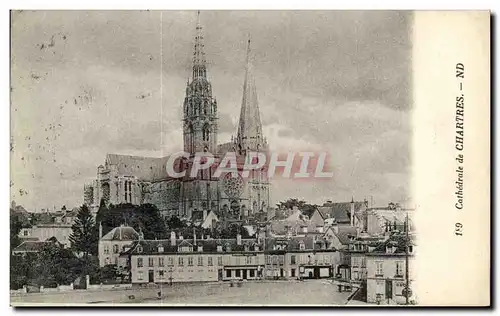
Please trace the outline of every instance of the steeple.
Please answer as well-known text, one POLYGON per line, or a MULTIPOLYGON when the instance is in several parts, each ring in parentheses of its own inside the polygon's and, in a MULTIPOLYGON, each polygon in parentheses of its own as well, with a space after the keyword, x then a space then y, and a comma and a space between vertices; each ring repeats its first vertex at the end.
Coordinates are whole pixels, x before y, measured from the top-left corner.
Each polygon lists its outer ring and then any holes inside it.
POLYGON ((194 80, 199 77, 206 78, 206 61, 205 57, 203 40, 202 27, 200 23, 200 12, 198 9, 197 14, 196 35, 195 39, 193 59, 193 73, 192 75, 194 80))
POLYGON ((205 151, 215 153, 217 146, 217 103, 212 96, 212 90, 211 85, 207 78, 206 61, 204 51, 202 28, 200 22, 200 11, 197 11, 197 17, 196 34, 195 38, 193 58, 192 80, 187 82, 186 93, 183 107, 184 113, 183 118, 184 124, 184 150, 192 154, 205 151))
POLYGON ((239 149, 242 153, 247 150, 254 150, 256 151, 264 149, 265 145, 262 132, 262 128, 258 103, 257 94, 254 77, 253 76, 253 68, 250 44, 251 44, 250 38, 248 40, 245 77, 243 88, 243 95, 239 122, 237 140, 239 149))

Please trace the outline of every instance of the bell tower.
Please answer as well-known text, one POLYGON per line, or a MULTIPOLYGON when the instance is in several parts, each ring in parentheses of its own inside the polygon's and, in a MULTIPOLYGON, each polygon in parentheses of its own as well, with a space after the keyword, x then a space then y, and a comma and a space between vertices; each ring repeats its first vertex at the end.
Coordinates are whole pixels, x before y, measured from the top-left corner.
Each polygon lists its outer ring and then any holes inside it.
POLYGON ((191 82, 188 78, 183 109, 183 119, 184 151, 193 155, 197 152, 209 152, 216 155, 218 127, 217 119, 217 102, 215 98, 212 98, 212 88, 210 83, 207 78, 207 69, 203 41, 202 28, 200 24, 200 12, 198 11, 195 42, 194 47, 192 74, 191 82))

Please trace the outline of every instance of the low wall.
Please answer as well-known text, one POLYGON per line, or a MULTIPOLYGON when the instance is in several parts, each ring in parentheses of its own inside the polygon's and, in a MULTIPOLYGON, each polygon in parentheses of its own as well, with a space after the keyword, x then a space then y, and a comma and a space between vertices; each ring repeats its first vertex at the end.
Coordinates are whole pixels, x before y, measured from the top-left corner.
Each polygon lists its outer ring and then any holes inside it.
POLYGON ((87 288, 89 290, 101 290, 120 289, 125 289, 132 288, 132 284, 89 284, 87 288))

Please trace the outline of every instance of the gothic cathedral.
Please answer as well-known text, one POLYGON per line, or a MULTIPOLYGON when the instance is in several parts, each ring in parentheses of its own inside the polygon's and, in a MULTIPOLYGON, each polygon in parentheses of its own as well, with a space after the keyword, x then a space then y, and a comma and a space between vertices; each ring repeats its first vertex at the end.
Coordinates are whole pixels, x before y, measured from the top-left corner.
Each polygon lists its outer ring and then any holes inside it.
MULTIPOLYGON (((230 174, 223 174, 218 178, 214 177, 215 168, 200 171, 196 177, 190 177, 189 171, 184 178, 170 178, 166 173, 166 162, 170 156, 158 158, 112 154, 107 154, 105 164, 97 167, 97 178, 84 188, 84 202, 96 213, 101 200, 108 204, 130 203, 135 205, 149 203, 156 205, 163 214, 175 215, 189 219, 205 219, 210 212, 214 212, 218 219, 224 221, 246 221, 264 217, 270 205, 270 183, 265 169, 250 171, 250 177, 244 179, 241 175, 243 164, 238 164, 239 175, 235 177, 230 174)), ((246 66, 240 115, 236 137, 232 137, 231 143, 218 144, 218 121, 217 102, 212 92, 212 87, 207 78, 207 65, 204 52, 203 35, 198 13, 193 59, 192 77, 187 84, 183 107, 183 120, 182 125, 184 150, 190 157, 181 163, 188 171, 193 163, 196 153, 203 152, 211 153, 217 162, 228 152, 235 152, 238 161, 243 161, 249 151, 267 153, 268 145, 263 135, 255 83, 252 68, 252 57, 249 39, 247 50, 246 66)))

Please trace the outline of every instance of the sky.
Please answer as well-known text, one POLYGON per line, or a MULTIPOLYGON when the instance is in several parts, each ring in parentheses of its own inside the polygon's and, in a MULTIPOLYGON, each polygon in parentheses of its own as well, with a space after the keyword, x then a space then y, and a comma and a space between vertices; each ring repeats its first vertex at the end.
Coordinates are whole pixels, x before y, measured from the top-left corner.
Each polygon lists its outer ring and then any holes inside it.
MULTIPOLYGON (((411 150, 411 33, 412 17, 410 12, 386 11, 202 11, 200 16, 204 37, 209 80, 218 103, 219 119, 219 143, 227 142, 236 134, 242 95, 247 39, 251 37, 255 77, 264 133, 272 150, 281 152, 311 150, 329 152, 328 168, 334 173, 333 178, 321 181, 276 179, 273 183, 271 196, 273 203, 294 197, 318 204, 328 201, 368 200, 379 206, 410 200, 411 150)), ((83 201, 83 185, 96 177, 98 165, 103 164, 107 153, 113 153, 161 157, 182 149, 182 108, 187 80, 191 73, 196 17, 196 11, 14 11, 11 20, 11 198, 29 210, 79 206, 83 201)))

